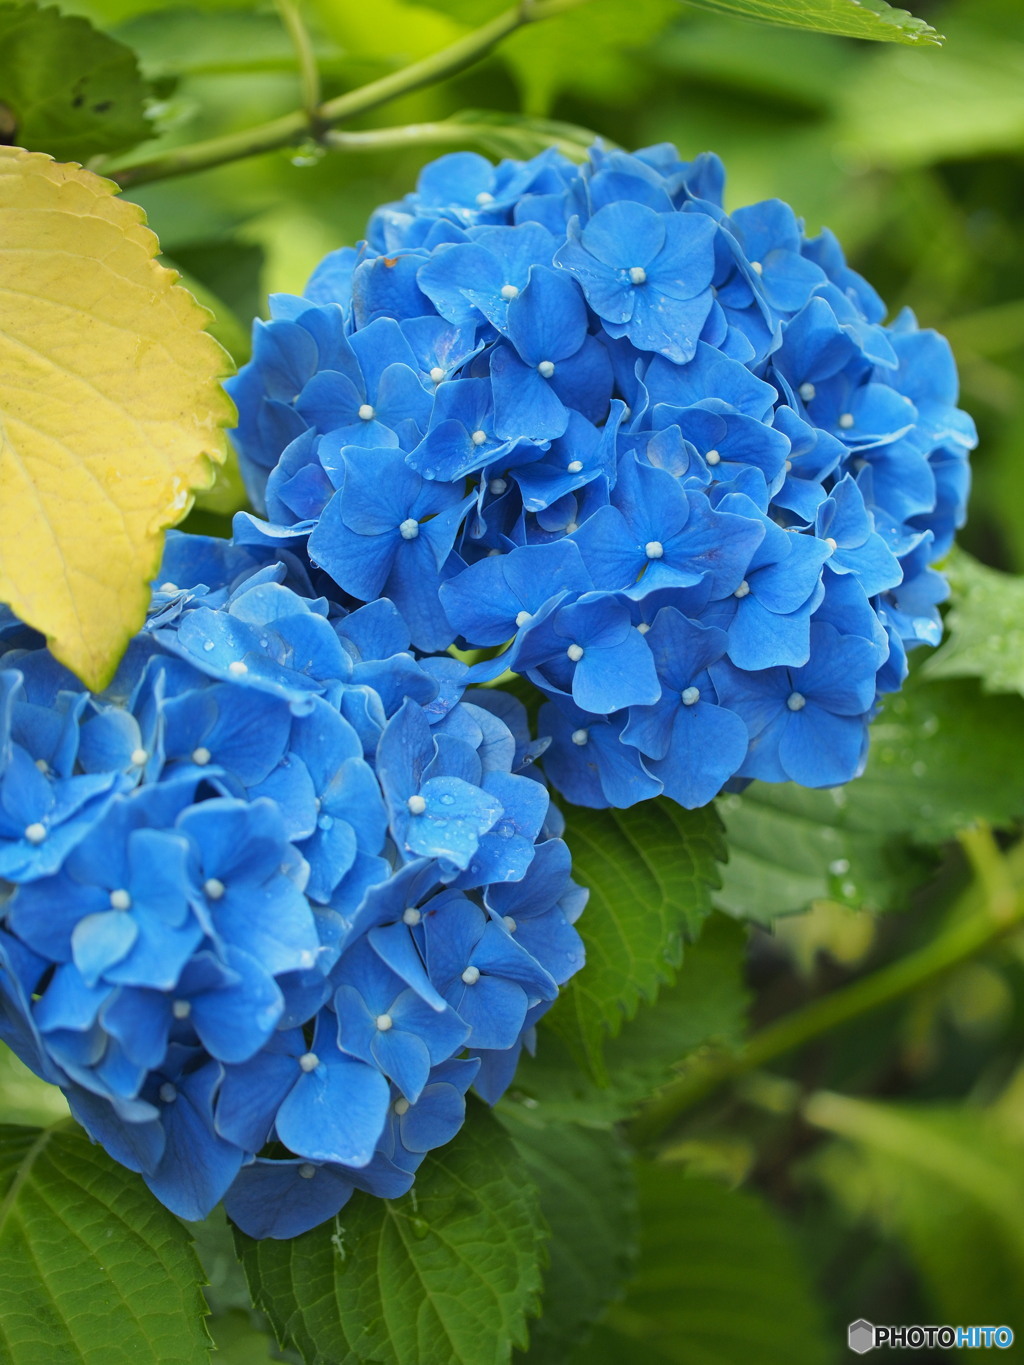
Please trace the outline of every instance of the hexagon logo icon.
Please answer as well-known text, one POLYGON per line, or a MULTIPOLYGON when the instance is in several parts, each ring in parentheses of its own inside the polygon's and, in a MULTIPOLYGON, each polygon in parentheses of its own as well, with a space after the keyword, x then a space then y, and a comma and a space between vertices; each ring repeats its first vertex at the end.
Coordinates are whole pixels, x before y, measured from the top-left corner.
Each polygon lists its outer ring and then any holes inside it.
POLYGON ((850 1349, 858 1354, 862 1354, 874 1348, 874 1328, 872 1324, 862 1318, 848 1326, 848 1344, 850 1349))

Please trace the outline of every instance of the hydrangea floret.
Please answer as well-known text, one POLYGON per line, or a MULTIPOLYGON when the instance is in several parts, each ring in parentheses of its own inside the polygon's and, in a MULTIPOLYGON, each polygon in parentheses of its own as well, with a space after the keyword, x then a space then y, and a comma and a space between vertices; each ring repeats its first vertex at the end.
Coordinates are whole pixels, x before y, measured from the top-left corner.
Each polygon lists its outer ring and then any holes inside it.
POLYGON ((221 1199, 235 1223, 252 1236, 291 1237, 336 1214, 356 1188, 388 1199, 407 1192, 426 1153, 451 1139, 464 1121, 469 1086, 491 1103, 503 1093, 539 1019, 584 958, 575 922, 586 896, 573 882, 560 819, 540 778, 522 704, 490 688, 466 692, 466 664, 417 656, 400 612, 387 598, 350 610, 319 595, 304 565, 287 550, 172 534, 149 618, 105 693, 91 694, 46 651, 40 638, 8 615, 0 625, 0 768, 0 1034, 38 1075, 60 1086, 86 1130, 182 1218, 202 1219, 221 1199))
POLYGON ((883 695, 901 687, 911 647, 938 642, 945 581, 933 568, 963 520, 975 428, 957 406, 957 377, 947 343, 905 311, 888 323, 877 293, 848 266, 832 233, 809 238, 790 207, 775 199, 726 213, 721 163, 709 154, 684 163, 667 144, 628 154, 596 145, 580 167, 555 151, 495 166, 470 152, 447 155, 423 169, 416 191, 374 213, 364 242, 328 254, 301 297, 273 297, 270 322, 255 325, 253 359, 230 385, 240 412, 236 441, 251 497, 264 516, 246 532, 306 556, 339 602, 393 599, 419 651, 474 650, 471 682, 520 672, 546 695, 539 725, 552 740, 545 771, 571 802, 620 808, 663 792, 690 808, 752 778, 826 787, 851 780, 864 766, 869 723, 883 695))

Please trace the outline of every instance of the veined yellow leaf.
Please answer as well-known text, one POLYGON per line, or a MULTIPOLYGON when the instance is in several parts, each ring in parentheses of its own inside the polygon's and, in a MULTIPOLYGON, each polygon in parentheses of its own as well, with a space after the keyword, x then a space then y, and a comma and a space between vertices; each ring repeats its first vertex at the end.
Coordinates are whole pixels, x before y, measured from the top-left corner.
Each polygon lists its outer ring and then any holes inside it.
POLYGON ((209 487, 225 453, 224 427, 233 420, 233 406, 218 382, 231 368, 229 356, 204 329, 211 315, 154 259, 160 247, 140 208, 115 196, 117 186, 76 165, 56 163, 47 156, 0 145, 0 599, 47 637, 54 654, 94 690, 108 682, 127 643, 144 619, 151 579, 159 565, 164 530, 188 513, 194 490, 209 487))

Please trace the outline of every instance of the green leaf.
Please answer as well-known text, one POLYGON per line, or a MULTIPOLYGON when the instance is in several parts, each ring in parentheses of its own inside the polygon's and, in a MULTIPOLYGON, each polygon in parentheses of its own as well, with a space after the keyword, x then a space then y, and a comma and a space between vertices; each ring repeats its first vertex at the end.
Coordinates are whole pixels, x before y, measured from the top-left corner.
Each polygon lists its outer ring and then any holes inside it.
POLYGON ((983 565, 958 548, 945 566, 952 590, 952 604, 946 619, 948 637, 944 645, 924 666, 923 673, 928 678, 956 677, 979 677, 983 692, 1024 694, 1024 577, 1005 574, 983 565))
POLYGON ((729 913, 761 922, 805 908, 814 900, 827 899, 878 910, 898 907, 926 871, 929 849, 953 837, 957 831, 978 818, 1003 828, 1024 812, 1024 769, 1006 736, 1021 733, 1024 722, 1024 703, 1017 697, 982 698, 978 684, 970 680, 929 681, 920 674, 888 701, 872 726, 871 753, 865 774, 844 787, 821 792, 754 782, 742 797, 726 797, 720 803, 731 853, 716 902, 729 913))
POLYGON ((591 890, 587 908, 578 925, 587 950, 586 966, 563 991, 547 1022, 598 1075, 602 1075, 602 1049, 605 1039, 619 1032, 624 1020, 633 1017, 641 1000, 653 1000, 660 986, 672 981, 682 960, 683 932, 694 938, 711 909, 711 888, 720 884, 717 863, 724 855, 721 821, 712 806, 690 812, 664 798, 623 810, 568 809, 566 839, 573 852, 575 877, 591 890))
POLYGON ((649 1365, 824 1365, 834 1355, 824 1341, 818 1309, 808 1287, 809 1277, 784 1226, 757 1196, 686 1175, 679 1167, 640 1165, 641 1252, 637 1273, 623 1305, 614 1305, 592 1340, 571 1359, 573 1365, 619 1365, 630 1359, 649 1365))
POLYGON ((357 1193, 334 1221, 290 1241, 257 1241, 235 1234, 255 1304, 266 1312, 282 1344, 298 1350, 308 1365, 348 1365, 364 1361, 387 1365, 501 1365, 509 1360, 512 1345, 526 1346, 526 1316, 536 1312, 541 1279, 540 1265, 545 1234, 537 1194, 507 1132, 481 1105, 472 1105, 466 1126, 452 1143, 427 1155, 411 1193, 399 1200, 385 1201, 357 1193))
POLYGON ((531 1326, 529 1351, 515 1358, 524 1365, 562 1365, 569 1350, 582 1339, 608 1303, 620 1293, 635 1258, 636 1193, 632 1165, 621 1139, 615 1133, 565 1124, 546 1125, 535 1121, 526 1110, 505 1113, 504 1120, 540 1196, 541 1211, 551 1231, 548 1268, 545 1272, 541 1319, 531 1326))
POLYGON ((712 915, 696 943, 688 946, 675 984, 662 990, 655 1004, 642 1006, 634 1019, 626 1023, 619 1034, 605 1043, 605 1084, 600 1084, 576 1064, 567 1044, 549 1028, 540 1029, 536 1056, 523 1055, 512 1088, 498 1111, 523 1108, 533 1121, 562 1123, 567 1120, 606 1126, 630 1115, 646 1096, 669 1080, 675 1065, 702 1046, 731 1047, 744 1037, 748 994, 743 980, 747 937, 747 928, 723 915, 712 915))
POLYGON ((694 7, 765 23, 857 38, 913 44, 941 44, 943 38, 932 26, 902 9, 896 8, 881 0, 687 0, 694 7))
POLYGON ((813 1160, 808 1173, 826 1186, 851 1218, 873 1222, 888 1236, 895 1234, 904 1242, 930 1293, 939 1322, 1005 1322, 1008 1305, 1016 1302, 1024 1273, 1024 1231, 1019 1214, 1024 1201, 1024 1142, 996 1114, 971 1108, 897 1106, 821 1092, 806 1102, 805 1118, 843 1140, 822 1150, 813 1160))
POLYGON ((63 15, 54 7, 40 9, 34 4, 0 4, 0 126, 0 140, 53 155, 57 160, 83 160, 100 153, 125 150, 152 136, 152 128, 144 116, 144 102, 150 90, 140 76, 132 49, 96 29, 84 18, 63 15))
POLYGON ((137 1176, 118 1165, 76 1127, 60 1125, 46 1129, 0 1126, 0 1354, 5 1365, 52 1365, 65 1361, 88 1365, 135 1365, 144 1360, 165 1365, 196 1365, 207 1360, 209 1339, 204 1327, 200 1267, 185 1227, 156 1201, 137 1176))
POLYGON ((719 803, 727 834, 729 857, 716 903, 729 914, 767 924, 778 916, 802 911, 817 901, 830 900, 875 911, 896 908, 927 873, 930 860, 895 831, 882 828, 869 804, 859 799, 851 805, 854 789, 840 788, 824 792, 787 784, 753 783, 742 796, 723 797, 719 803))

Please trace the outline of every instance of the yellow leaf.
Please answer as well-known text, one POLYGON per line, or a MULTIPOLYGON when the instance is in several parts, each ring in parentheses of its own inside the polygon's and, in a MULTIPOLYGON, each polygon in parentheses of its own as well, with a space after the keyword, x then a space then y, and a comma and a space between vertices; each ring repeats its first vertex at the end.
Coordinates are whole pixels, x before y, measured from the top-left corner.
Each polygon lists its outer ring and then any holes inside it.
POLYGON ((187 514, 194 490, 209 487, 225 453, 224 427, 233 421, 234 408, 218 383, 232 362, 204 328, 210 315, 154 258, 160 248, 139 207, 116 197, 116 185, 74 164, 56 164, 50 157, 0 145, 0 599, 47 637, 53 653, 94 690, 107 684, 128 641, 144 620, 151 579, 159 567, 164 530, 187 514))

